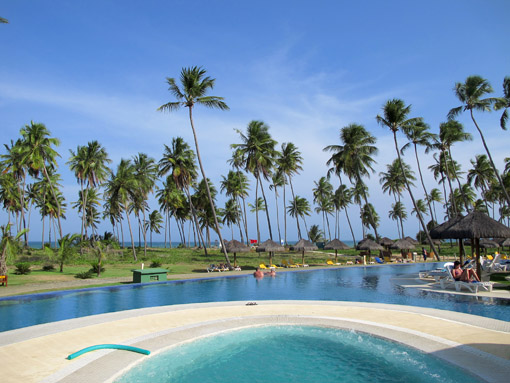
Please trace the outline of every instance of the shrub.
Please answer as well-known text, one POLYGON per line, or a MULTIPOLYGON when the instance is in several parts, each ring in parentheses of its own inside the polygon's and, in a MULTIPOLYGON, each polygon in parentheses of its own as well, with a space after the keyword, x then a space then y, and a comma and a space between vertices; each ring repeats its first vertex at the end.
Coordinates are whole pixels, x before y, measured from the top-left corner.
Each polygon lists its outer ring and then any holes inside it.
POLYGON ((15 274, 20 275, 26 275, 30 273, 31 271, 31 266, 29 263, 25 262, 21 262, 16 264, 15 265, 16 269, 15 274))
POLYGON ((55 269, 54 265, 52 264, 46 264, 45 266, 44 264, 42 270, 45 271, 54 271, 55 269))
POLYGON ((94 262, 92 263, 91 264, 91 269, 88 271, 91 273, 97 274, 99 270, 99 272, 104 272, 105 270, 105 268, 101 266, 100 271, 99 268, 99 264, 98 262, 94 262))
POLYGON ((79 273, 75 275, 75 278, 82 279, 89 279, 93 277, 93 273, 89 270, 89 271, 79 273))
POLYGON ((158 268, 162 266, 162 262, 158 260, 152 260, 151 264, 150 265, 151 268, 158 268))

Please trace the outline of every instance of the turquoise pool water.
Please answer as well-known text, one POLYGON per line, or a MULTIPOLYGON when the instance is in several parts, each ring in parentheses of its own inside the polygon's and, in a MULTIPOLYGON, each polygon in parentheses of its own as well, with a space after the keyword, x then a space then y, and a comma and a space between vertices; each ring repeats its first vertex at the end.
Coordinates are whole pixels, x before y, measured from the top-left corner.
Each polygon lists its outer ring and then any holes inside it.
POLYGON ((266 382, 336 383, 387 382, 432 382, 453 383, 462 381, 463 383, 480 382, 476 378, 437 358, 406 346, 358 332, 307 326, 270 326, 238 330, 180 345, 147 359, 116 380, 119 383, 151 382, 155 383, 162 382, 196 383, 229 382, 243 383, 266 382))
POLYGON ((4 331, 33 325, 110 312, 149 307, 177 304, 223 301, 302 300, 352 301, 397 304, 441 309, 478 315, 506 321, 510 321, 510 300, 463 295, 451 295, 404 288, 395 283, 392 279, 411 274, 417 274, 420 270, 437 268, 439 264, 413 264, 339 268, 309 271, 304 268, 294 272, 277 273, 275 278, 266 277, 259 281, 249 275, 225 277, 195 280, 142 284, 130 284, 121 286, 86 289, 19 296, 0 299, 0 331, 4 331))

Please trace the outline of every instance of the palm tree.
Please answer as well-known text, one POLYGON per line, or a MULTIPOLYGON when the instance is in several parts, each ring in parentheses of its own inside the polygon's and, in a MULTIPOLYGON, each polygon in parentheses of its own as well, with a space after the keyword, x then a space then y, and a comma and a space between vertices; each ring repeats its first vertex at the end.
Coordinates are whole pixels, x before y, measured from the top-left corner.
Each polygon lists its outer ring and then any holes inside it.
MULTIPOLYGON (((249 188, 248 180, 245 174, 240 171, 236 171, 230 170, 226 177, 222 176, 222 180, 220 184, 220 191, 225 193, 227 197, 231 197, 238 206, 239 211, 241 211, 241 205, 239 199, 243 200, 244 211, 246 214, 245 200, 248 196, 248 192, 249 188)), ((248 241, 247 223, 246 220, 246 215, 241 214, 238 220, 235 221, 239 224, 241 242, 244 242, 243 232, 241 228, 241 224, 244 224, 245 233, 248 241)))
POLYGON ((323 233, 326 233, 326 220, 329 236, 328 238, 331 239, 330 229, 328 215, 332 213, 333 207, 332 199, 333 197, 333 186, 329 182, 326 177, 321 177, 318 182, 314 181, 316 187, 312 190, 314 198, 312 201, 318 205, 317 212, 321 212, 323 217, 323 233))
POLYGON ((510 108, 510 77, 508 76, 504 78, 503 85, 504 97, 500 98, 495 104, 495 110, 505 109, 504 110, 500 120, 500 124, 501 128, 505 130, 507 129, 506 124, 508 120, 508 108, 510 108))
POLYGON ((195 154, 186 142, 180 137, 172 138, 171 148, 166 145, 163 157, 159 162, 159 175, 163 176, 170 172, 178 189, 185 192, 188 200, 189 206, 196 232, 199 237, 199 241, 203 244, 205 253, 207 255, 207 249, 200 230, 196 211, 191 198, 190 188, 197 176, 195 161, 195 154))
POLYGON ((392 209, 389 211, 388 216, 391 219, 396 221, 397 223, 397 227, 399 235, 399 238, 405 238, 403 222, 407 217, 407 212, 406 214, 405 206, 399 201, 398 201, 391 205, 392 209), (400 223, 400 228, 399 225, 399 221, 400 223))
MULTIPOLYGON (((139 154, 133 158, 133 162, 135 169, 135 176, 138 182, 139 186, 137 190, 137 199, 141 199, 143 207, 147 205, 148 195, 153 191, 157 177, 158 171, 158 167, 153 158, 148 157, 148 155, 144 153, 137 153, 139 154)), ((141 226, 144 239, 144 255, 146 255, 147 248, 146 227, 145 207, 142 210, 144 224, 141 226)))
POLYGON ((309 237, 311 242, 314 243, 321 241, 324 237, 324 233, 320 230, 319 226, 314 224, 314 225, 311 226, 309 231, 308 233, 308 237, 309 237))
MULTIPOLYGON (((172 249, 172 237, 170 234, 170 218, 173 214, 177 222, 177 211, 184 208, 187 202, 183 191, 178 189, 174 179, 172 176, 168 176, 166 180, 163 183, 163 187, 156 192, 156 196, 161 210, 165 211, 165 246, 166 248, 167 232, 168 232, 170 247, 172 249)), ((181 241, 184 246, 186 242, 181 236, 181 241)), ((179 229, 179 225, 177 223, 177 228, 179 229)))
MULTIPOLYGON (((448 153, 449 158, 453 160, 451 148, 454 143, 459 143, 472 140, 472 135, 463 131, 463 125, 459 122, 455 120, 449 120, 448 122, 440 124, 439 140, 444 148, 448 153)), ((465 196, 461 194, 466 210, 469 211, 469 205, 467 200, 465 196)), ((452 172, 457 181, 459 189, 461 188, 461 184, 457 172, 452 172)), ((448 166, 446 174, 449 175, 448 166)), ((446 160, 445 164, 449 164, 446 160)))
POLYGON ((133 257, 135 261, 137 260, 132 229, 129 217, 129 211, 131 203, 135 200, 138 187, 139 187, 138 182, 135 176, 135 168, 130 160, 122 159, 121 160, 117 168, 116 174, 112 172, 110 178, 107 182, 105 194, 107 199, 110 201, 110 204, 117 204, 120 208, 125 213, 129 229, 131 241, 133 257))
POLYGON ((75 248, 80 240, 80 235, 76 234, 66 234, 63 238, 58 241, 59 245, 57 249, 44 248, 49 257, 51 258, 55 257, 59 263, 60 267, 59 271, 62 273, 63 271, 64 263, 68 261, 75 253, 75 248))
POLYGON ((309 204, 306 198, 300 197, 296 195, 293 200, 292 199, 287 207, 287 211, 291 216, 296 218, 299 239, 302 239, 300 227, 299 222, 299 218, 302 218, 305 225, 306 232, 308 235, 308 229, 306 223, 305 216, 310 216, 311 209, 309 204))
POLYGON ((363 206, 361 212, 360 216, 362 223, 363 226, 367 227, 367 230, 370 226, 374 226, 378 228, 380 219, 378 215, 375 210, 374 206, 372 204, 368 203, 363 206))
MULTIPOLYGON (((83 197, 83 205, 87 206, 87 199, 90 188, 94 188, 105 181, 106 181, 110 171, 106 164, 112 163, 111 162, 105 149, 98 141, 90 141, 87 146, 78 146, 76 152, 70 151, 71 156, 67 163, 72 171, 74 172, 78 182, 80 183, 81 190, 81 194, 83 197), (86 182, 86 188, 84 188, 86 182)), ((82 216, 81 238, 83 241, 83 232, 85 227, 86 217, 86 210, 82 216)))
MULTIPOLYGON (((343 145, 330 145, 324 148, 324 151, 334 152, 328 162, 328 165, 332 164, 334 171, 339 177, 342 172, 348 177, 352 184, 357 184, 361 186, 363 177, 368 176, 375 171, 372 166, 375 162, 373 156, 377 154, 378 150, 375 145, 376 139, 361 125, 353 123, 341 129, 340 134, 340 138, 343 145)), ((370 224, 374 230, 377 239, 378 237, 377 228, 374 220, 371 220, 370 224)), ((362 197, 366 204, 368 204, 367 193, 363 190, 362 197)))
POLYGON ((149 215, 147 224, 150 232, 150 245, 152 248, 152 233, 154 232, 160 235, 160 231, 163 226, 162 224, 163 222, 163 218, 161 214, 158 210, 153 210, 149 215))
POLYGON ((470 161, 473 167, 468 171, 467 178, 467 182, 472 185, 477 189, 481 189, 481 194, 486 206, 487 206, 487 200, 486 196, 490 185, 493 181, 494 177, 491 170, 492 170, 490 163, 486 155, 476 155, 475 160, 471 159, 470 161))
MULTIPOLYGON (((242 143, 240 144, 232 144, 231 147, 237 151, 239 156, 243 161, 245 170, 252 173, 256 179, 255 199, 258 199, 258 187, 260 187, 266 208, 266 215, 270 239, 273 239, 272 234, 272 230, 262 179, 270 180, 272 167, 273 168, 277 152, 275 149, 276 141, 273 140, 269 132, 269 126, 263 122, 254 120, 249 123, 245 134, 238 130, 242 143)), ((258 222, 258 210, 256 213, 256 219, 258 222)), ((257 238, 257 239, 260 244, 260 238, 257 238)))
MULTIPOLYGON (((238 205, 236 199, 231 198, 226 201, 224 210, 223 211, 223 218, 222 223, 228 225, 231 229, 231 238, 233 241, 234 237, 233 230, 233 226, 238 223, 241 218, 241 211, 238 205)), ((240 233, 242 234, 241 226, 239 226, 240 233)))
POLYGON ((417 121, 416 123, 405 127, 403 131, 407 137, 410 142, 402 147, 401 151, 402 155, 406 149, 412 144, 414 147, 415 156, 418 168, 420 179, 430 213, 430 216, 433 217, 432 208, 431 204, 428 201, 428 195, 421 169, 417 147, 418 146, 425 146, 425 153, 428 154, 433 147, 433 143, 437 136, 429 131, 430 126, 422 121, 417 121))
POLYGON ((275 203, 277 219, 277 225, 279 240, 280 244, 282 240, 280 228, 279 223, 279 217, 278 196, 278 188, 280 187, 284 187, 286 180, 285 182, 285 177, 283 173, 279 171, 276 171, 272 176, 272 182, 269 186, 270 190, 274 190, 275 196, 275 203))
MULTIPOLYGON (((248 206, 252 209, 249 210, 253 213, 256 213, 257 217, 259 211, 264 211, 266 210, 266 206, 263 198, 261 197, 257 197, 253 205, 249 203, 248 202, 248 206)), ((260 244, 260 231, 259 222, 257 218, 256 222, 257 230, 257 243, 260 244)))
POLYGON ((48 181, 51 193, 53 194, 53 200, 56 202, 58 223, 60 238, 62 238, 62 227, 60 217, 62 216, 60 203, 49 177, 49 172, 48 168, 52 168, 57 167, 56 157, 60 155, 53 149, 53 146, 58 146, 61 142, 56 138, 49 137, 50 133, 47 129, 44 124, 31 121, 30 125, 25 125, 20 131, 23 142, 23 157, 22 162, 27 164, 29 168, 29 173, 36 178, 42 170, 43 175, 48 181))
POLYGON ((10 230, 11 224, 7 223, 5 226, 1 226, 0 229, 2 236, 0 243, 0 275, 7 275, 7 263, 8 258, 15 256, 17 248, 16 244, 21 236, 28 230, 24 229, 17 233, 17 235, 13 237, 10 230))
MULTIPOLYGON (((80 213, 88 219, 83 223, 86 237, 88 236, 87 229, 89 227, 94 226, 95 221, 94 220, 97 216, 98 212, 97 208, 99 204, 100 199, 98 194, 97 189, 92 188, 88 190, 87 197, 84 196, 85 192, 82 190, 79 191, 79 197, 72 207, 78 210, 78 213, 80 213)), ((83 238, 83 233, 80 237, 83 238)))
MULTIPOLYGON (((285 186, 288 180, 290 186, 293 200, 295 197, 292 181, 292 177, 300 172, 302 168, 303 159, 297 147, 291 142, 288 143, 282 143, 281 147, 281 151, 279 156, 277 160, 278 167, 278 171, 284 174, 285 180, 283 187, 283 200, 286 201, 286 190, 285 186)), ((284 208, 284 243, 287 244, 287 214, 284 208)))
POLYGON ((200 154, 197 136, 194 125, 192 113, 194 105, 196 104, 211 108, 216 108, 222 110, 228 110, 229 108, 222 97, 212 96, 206 96, 207 91, 214 87, 215 80, 206 75, 206 71, 200 67, 182 68, 180 80, 182 89, 179 88, 174 78, 167 78, 170 92, 177 98, 178 102, 170 102, 159 107, 158 110, 163 111, 173 111, 183 106, 188 108, 190 122, 195 142, 197 156, 202 175, 206 185, 207 191, 215 226, 228 267, 231 268, 228 255, 222 238, 219 224, 216 215, 216 210, 210 191, 202 161, 200 154))
MULTIPOLYGON (((481 137, 483 145, 489 158, 493 171, 496 176, 504 194, 508 206, 510 206, 510 197, 504 185, 498 170, 495 165, 487 145, 483 134, 474 117, 473 110, 484 111, 491 111, 491 106, 495 104, 499 107, 505 102, 503 99, 490 97, 481 99, 486 95, 493 92, 491 85, 487 80, 475 75, 476 76, 469 76, 464 83, 456 83, 454 90, 457 97, 463 105, 451 109, 448 114, 448 119, 451 120, 463 111, 469 111, 472 120, 481 137)), ((506 127, 503 123, 502 128, 506 127)))
POLYGON ((438 222, 437 218, 437 214, 435 210, 435 203, 442 203, 443 201, 443 197, 442 199, 441 192, 436 188, 432 188, 430 192, 428 198, 429 196, 429 202, 432 203, 434 211, 434 217, 433 219, 437 222, 438 222))
MULTIPOLYGON (((343 209, 345 213, 352 237, 354 246, 356 246, 356 242, 354 234, 348 213, 347 208, 351 203, 352 199, 352 190, 345 185, 340 185, 337 189, 334 194, 334 199, 333 201, 336 209, 338 210, 343 209)), ((339 224, 337 222, 336 226, 338 226, 338 232, 335 236, 336 238, 340 238, 339 224)))
MULTIPOLYGON (((406 107, 402 100, 398 99, 393 99, 388 101, 383 107, 383 116, 377 115, 376 119, 380 125, 388 127, 392 131, 394 139, 395 148, 402 170, 403 177, 414 207, 416 210, 416 202, 409 183, 406 177, 401 158, 396 134, 398 130, 409 125, 414 124, 420 119, 414 118, 409 119, 408 115, 411 109, 410 105, 406 107)), ((421 224, 423 230, 426 234, 429 244, 438 260, 439 262, 440 260, 427 228, 423 220, 422 216, 418 211, 418 218, 421 224)))

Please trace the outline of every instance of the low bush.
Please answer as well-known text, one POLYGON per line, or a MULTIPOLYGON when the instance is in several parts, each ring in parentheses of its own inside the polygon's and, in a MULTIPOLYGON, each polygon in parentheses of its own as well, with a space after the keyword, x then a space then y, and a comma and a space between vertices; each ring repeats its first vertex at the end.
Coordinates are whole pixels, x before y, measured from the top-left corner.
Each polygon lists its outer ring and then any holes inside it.
POLYGON ((152 260, 151 264, 150 265, 151 268, 158 268, 162 266, 162 262, 158 260, 152 260))
POLYGON ((45 264, 47 265, 43 265, 42 270, 45 271, 54 271, 55 269, 54 265, 52 264, 45 264))
POLYGON ((93 277, 93 273, 89 270, 89 271, 79 273, 75 275, 75 278, 80 279, 91 279, 93 277))
POLYGON ((91 269, 88 271, 91 273, 97 274, 99 272, 104 272, 105 270, 105 268, 101 266, 100 270, 99 271, 99 266, 98 262, 94 262, 92 263, 91 264, 91 269))
POLYGON ((25 275, 30 274, 31 270, 31 266, 29 263, 25 262, 21 262, 16 264, 15 265, 16 269, 15 274, 20 275, 25 275))

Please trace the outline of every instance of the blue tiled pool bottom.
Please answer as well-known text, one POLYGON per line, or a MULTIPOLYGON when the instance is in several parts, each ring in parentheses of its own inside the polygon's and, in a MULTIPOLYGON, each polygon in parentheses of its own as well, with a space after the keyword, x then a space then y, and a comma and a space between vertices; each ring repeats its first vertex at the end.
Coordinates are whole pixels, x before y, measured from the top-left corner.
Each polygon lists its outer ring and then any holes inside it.
POLYGON ((153 382, 205 383, 222 382, 251 383, 256 382, 272 382, 329 383, 338 382, 352 383, 371 382, 433 382, 452 383, 457 382, 470 383, 479 381, 461 370, 439 359, 406 346, 365 334, 352 331, 306 326, 270 326, 238 330, 180 345, 143 361, 118 379, 116 383, 153 382))

